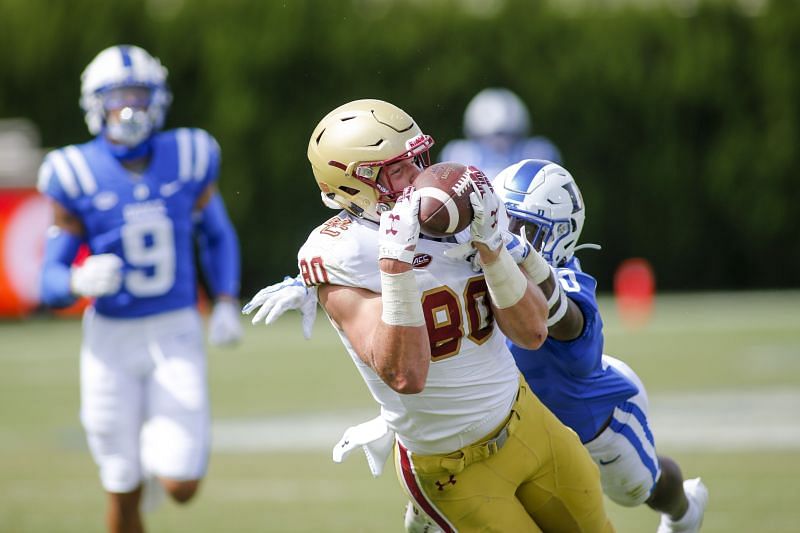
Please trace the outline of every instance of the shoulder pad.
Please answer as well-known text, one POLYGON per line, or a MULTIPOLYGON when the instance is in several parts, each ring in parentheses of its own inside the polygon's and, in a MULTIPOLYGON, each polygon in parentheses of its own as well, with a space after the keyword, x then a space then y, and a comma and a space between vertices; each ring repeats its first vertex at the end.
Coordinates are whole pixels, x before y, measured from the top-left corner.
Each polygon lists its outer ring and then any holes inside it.
POLYGON ((377 225, 373 229, 368 223, 355 219, 343 212, 314 229, 298 253, 298 262, 301 273, 307 285, 331 284, 366 288, 377 291, 380 286, 378 264, 377 225))
POLYGON ((74 199, 84 195, 93 195, 97 190, 97 183, 83 152, 78 146, 72 145, 60 149, 54 150, 47 155, 40 167, 37 182, 37 188, 41 193, 56 197, 62 197, 74 199))
POLYGON ((193 180, 200 182, 216 179, 219 170, 220 154, 220 149, 216 139, 203 129, 195 128, 179 128, 162 133, 165 135, 174 135, 177 146, 179 179, 185 182, 193 180))

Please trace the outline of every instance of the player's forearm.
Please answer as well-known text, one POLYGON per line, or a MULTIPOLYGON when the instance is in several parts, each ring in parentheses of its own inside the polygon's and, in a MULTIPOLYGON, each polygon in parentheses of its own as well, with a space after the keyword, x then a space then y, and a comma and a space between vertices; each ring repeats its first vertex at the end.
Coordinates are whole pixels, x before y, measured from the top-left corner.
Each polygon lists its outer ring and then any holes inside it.
POLYGON ((420 392, 425 386, 431 358, 427 331, 424 326, 391 326, 380 321, 374 330, 371 344, 370 363, 373 369, 388 386, 399 393, 412 394, 420 392))
POLYGON ((547 303, 540 288, 530 281, 516 263, 506 248, 502 247, 495 251, 479 248, 485 278, 491 299, 495 316, 499 327, 510 340, 519 346, 530 349, 537 349, 547 337, 547 303))
POLYGON ((548 333, 548 329, 546 325, 547 313, 547 305, 541 290, 534 283, 528 282, 528 286, 522 298, 515 304, 510 307, 504 308, 493 307, 493 312, 498 325, 505 336, 518 346, 528 349, 538 349, 546 340, 548 333))
POLYGON ((414 273, 410 264, 392 259, 382 259, 380 263, 381 273, 381 316, 373 333, 371 355, 373 367, 385 382, 396 391, 403 393, 415 393, 421 391, 424 386, 430 361, 430 348, 419 294, 414 273))
POLYGON ((44 257, 40 281, 41 299, 43 304, 52 307, 66 307, 72 304, 76 299, 71 289, 71 270, 70 266, 75 257, 82 242, 81 238, 53 225, 48 231, 47 240, 45 244, 44 257))
POLYGON ((200 234, 199 242, 200 248, 200 262, 206 279, 216 298, 238 299, 240 287, 240 252, 238 239, 234 228, 228 216, 221 198, 219 194, 214 194, 209 201, 202 213, 202 218, 198 226, 200 234))

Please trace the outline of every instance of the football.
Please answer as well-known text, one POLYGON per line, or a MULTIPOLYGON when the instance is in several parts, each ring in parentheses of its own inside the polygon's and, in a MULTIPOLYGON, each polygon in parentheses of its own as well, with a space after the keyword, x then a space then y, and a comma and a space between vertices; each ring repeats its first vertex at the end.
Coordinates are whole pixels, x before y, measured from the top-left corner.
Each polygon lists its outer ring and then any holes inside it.
POLYGON ((478 170, 461 164, 450 162, 443 162, 429 166, 414 180, 413 184, 420 195, 420 206, 419 211, 420 231, 425 235, 431 237, 444 237, 456 234, 469 226, 473 217, 473 211, 469 196, 473 189, 470 182, 469 173, 478 170))

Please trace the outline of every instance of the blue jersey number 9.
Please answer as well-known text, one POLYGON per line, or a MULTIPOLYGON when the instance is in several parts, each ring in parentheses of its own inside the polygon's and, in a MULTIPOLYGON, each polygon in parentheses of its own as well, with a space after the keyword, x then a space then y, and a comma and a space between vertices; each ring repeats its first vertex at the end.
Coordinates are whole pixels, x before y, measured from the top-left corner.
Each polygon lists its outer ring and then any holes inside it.
POLYGON ((125 286, 132 295, 138 297, 150 297, 159 296, 169 291, 174 285, 176 273, 176 264, 173 225, 171 220, 166 217, 160 217, 124 225, 121 230, 121 236, 125 257, 128 263, 137 269, 128 272, 125 277, 125 286))

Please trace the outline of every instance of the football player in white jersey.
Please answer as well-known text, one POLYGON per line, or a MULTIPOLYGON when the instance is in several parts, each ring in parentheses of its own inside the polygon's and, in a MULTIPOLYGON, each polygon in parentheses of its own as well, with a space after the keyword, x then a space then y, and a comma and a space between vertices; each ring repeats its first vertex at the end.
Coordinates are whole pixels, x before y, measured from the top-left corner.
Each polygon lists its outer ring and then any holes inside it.
POLYGON ((538 348, 546 337, 547 304, 539 287, 529 282, 504 245, 497 217, 501 207, 487 179, 476 168, 470 171, 474 214, 470 238, 479 258, 483 273, 474 273, 469 263, 446 255, 457 243, 420 237, 418 216, 419 198, 412 184, 424 165, 433 142, 402 109, 381 100, 356 100, 331 111, 313 130, 307 153, 326 204, 337 204, 345 209, 313 231, 297 255, 304 284, 318 289, 319 301, 381 409, 381 418, 396 436, 395 463, 398 478, 409 497, 444 531, 477 531, 489 527, 501 531, 614 531, 604 511, 598 471, 575 434, 564 426, 528 390, 505 343, 506 337, 530 349, 538 348))
POLYGON ((54 150, 46 156, 39 173, 38 189, 54 202, 54 224, 49 230, 41 279, 43 303, 53 307, 69 306, 80 295, 95 299, 84 315, 81 354, 81 420, 108 499, 106 519, 108 531, 143 531, 140 506, 152 506, 165 491, 181 504, 193 498, 206 471, 210 442, 210 421, 202 324, 196 308, 197 280, 194 263, 194 238, 199 241, 201 261, 215 300, 209 326, 209 340, 215 344, 232 344, 242 336, 237 303, 239 287, 239 250, 237 237, 216 187, 220 161, 219 145, 205 130, 186 128, 160 132, 171 99, 165 67, 141 47, 113 46, 100 52, 82 73, 81 103, 90 132, 96 136, 91 141, 54 150), (91 254, 81 266, 71 266, 81 245, 87 245, 91 254))
POLYGON ((463 127, 465 138, 452 140, 444 145, 438 157, 439 161, 456 161, 480 168, 491 180, 505 167, 522 159, 533 158, 560 162, 561 156, 557 147, 545 136, 530 136, 531 124, 528 108, 519 96, 507 88, 489 87, 478 92, 469 102, 464 112, 463 127))
MULTIPOLYGON (((599 467, 604 491, 613 501, 625 506, 635 506, 644 503, 662 514, 658 533, 699 531, 707 501, 707 490, 699 478, 684 481, 679 467, 671 458, 656 454, 655 441, 649 426, 647 393, 640 379, 624 362, 603 354, 602 322, 595 296, 596 281, 581 269, 575 253, 585 217, 585 206, 579 189, 570 173, 559 165, 543 160, 523 160, 504 169, 494 180, 494 187, 508 209, 510 229, 516 232, 525 231, 541 254, 531 253, 531 245, 516 236, 506 238, 509 250, 539 284, 551 304, 548 320, 548 338, 541 347, 531 351, 507 342, 517 365, 533 390, 547 407, 565 424, 575 430, 599 467)), ((288 308, 301 308, 305 329, 309 330, 314 315, 313 296, 286 282, 269 293, 272 301, 266 305, 281 314, 288 308)), ((380 424, 374 420, 347 430, 348 451, 362 446, 371 462, 378 451, 367 430, 380 424)), ((437 525, 412 505, 406 515, 407 532, 436 531, 437 525)))

